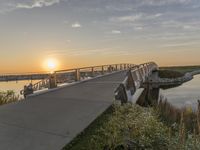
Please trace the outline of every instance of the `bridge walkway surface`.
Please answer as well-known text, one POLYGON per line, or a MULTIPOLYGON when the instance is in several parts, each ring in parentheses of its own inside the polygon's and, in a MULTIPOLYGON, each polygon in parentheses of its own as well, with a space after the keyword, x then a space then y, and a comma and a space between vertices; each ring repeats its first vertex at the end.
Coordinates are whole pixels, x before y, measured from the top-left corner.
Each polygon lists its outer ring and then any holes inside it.
POLYGON ((117 87, 125 78, 126 71, 122 71, 107 75, 82 82, 39 95, 30 97, 23 101, 16 103, 0 106, 0 150, 60 150, 68 143, 74 138, 111 105, 114 100, 114 91, 117 87))

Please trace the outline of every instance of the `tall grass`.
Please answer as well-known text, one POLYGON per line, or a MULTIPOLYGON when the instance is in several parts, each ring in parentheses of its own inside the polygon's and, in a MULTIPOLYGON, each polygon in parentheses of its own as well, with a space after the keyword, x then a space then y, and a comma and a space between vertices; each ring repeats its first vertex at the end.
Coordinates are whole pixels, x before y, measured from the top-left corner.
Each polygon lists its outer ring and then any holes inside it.
POLYGON ((200 117, 199 119, 200 113, 200 101, 197 110, 193 110, 191 106, 186 106, 182 108, 179 108, 175 107, 166 100, 162 96, 156 108, 156 112, 157 111, 161 120, 165 122, 165 123, 169 128, 169 133, 172 138, 170 146, 171 149, 200 149, 200 117))
POLYGON ((200 133, 200 122, 199 118, 200 112, 200 107, 197 108, 197 110, 193 110, 192 107, 193 106, 186 106, 182 108, 179 108, 175 107, 171 104, 165 99, 163 101, 162 97, 161 99, 156 107, 157 110, 162 120, 169 125, 172 124, 179 124, 182 126, 183 123, 184 125, 186 130, 191 132, 193 133, 194 131, 200 133))
MULTIPOLYGON (((137 105, 125 104, 122 106, 116 104, 112 106, 112 110, 105 114, 104 115, 103 119, 97 120, 98 126, 89 127, 89 135, 87 130, 83 132, 81 138, 72 142, 63 149, 66 150, 141 150, 145 149, 158 150, 196 150, 200 149, 200 138, 199 131, 196 127, 190 130, 191 127, 188 128, 187 119, 189 118, 189 114, 185 114, 181 111, 173 107, 164 100, 156 109, 152 108, 147 108, 141 107, 137 105), (174 115, 173 118, 168 121, 170 115, 174 115), (166 117, 164 120, 164 116, 166 117), (178 113, 175 115, 173 114, 178 113)), ((199 124, 199 121, 196 121, 196 124, 199 124)), ((188 112, 186 109, 184 111, 188 112)))
POLYGON ((7 91, 0 91, 0 105, 7 104, 8 103, 15 102, 19 100, 19 96, 16 95, 14 91, 9 90, 7 91))

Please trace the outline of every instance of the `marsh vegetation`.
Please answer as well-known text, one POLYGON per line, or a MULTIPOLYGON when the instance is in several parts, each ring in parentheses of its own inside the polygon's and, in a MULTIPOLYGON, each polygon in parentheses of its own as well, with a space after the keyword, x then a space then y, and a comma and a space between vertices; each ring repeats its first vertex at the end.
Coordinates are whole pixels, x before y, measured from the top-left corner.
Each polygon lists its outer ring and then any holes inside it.
MULTIPOLYGON (((166 107, 165 103, 161 106, 160 104, 158 107, 150 108, 146 108, 136 105, 126 104, 122 106, 116 104, 112 106, 109 110, 96 120, 81 134, 77 138, 64 148, 64 150, 114 150, 124 150, 147 149, 154 149, 161 150, 168 149, 172 150, 179 149, 200 149, 200 138, 198 130, 190 130, 190 128, 187 128, 186 120, 191 116, 187 115, 184 112, 184 117, 179 117, 182 119, 178 119, 172 122, 164 117, 164 113, 159 111, 161 108, 166 107)), ((178 111, 177 109, 173 111, 178 111)))
POLYGON ((18 101, 19 100, 19 96, 15 94, 15 92, 11 90, 7 90, 9 91, 0 91, 0 105, 6 104, 18 101))

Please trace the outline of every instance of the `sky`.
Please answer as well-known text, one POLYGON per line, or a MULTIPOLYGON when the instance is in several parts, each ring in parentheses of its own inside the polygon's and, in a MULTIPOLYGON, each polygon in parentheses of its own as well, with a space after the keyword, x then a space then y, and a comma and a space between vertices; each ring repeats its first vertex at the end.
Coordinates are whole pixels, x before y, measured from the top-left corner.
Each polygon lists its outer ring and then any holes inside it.
POLYGON ((103 64, 124 63, 130 63, 137 64, 150 61, 155 61, 159 66, 184 65, 200 65, 200 1, 198 0, 0 0, 0 73, 37 72, 48 71, 44 66, 44 62, 48 59, 52 59, 57 60, 58 64, 56 69, 66 69, 76 67, 99 65, 103 64))

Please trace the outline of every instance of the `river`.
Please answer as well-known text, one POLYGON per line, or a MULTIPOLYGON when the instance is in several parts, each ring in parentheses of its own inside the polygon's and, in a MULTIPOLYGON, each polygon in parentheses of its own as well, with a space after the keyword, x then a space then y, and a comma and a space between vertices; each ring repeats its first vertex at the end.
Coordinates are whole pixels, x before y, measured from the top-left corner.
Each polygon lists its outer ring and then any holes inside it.
POLYGON ((26 85, 27 85, 32 82, 33 84, 39 81, 40 80, 31 80, 33 81, 29 80, 24 80, 22 81, 14 81, 4 82, 0 82, 0 91, 3 91, 12 90, 18 95, 20 95, 20 90, 22 90, 25 84, 26 85))
POLYGON ((164 90, 160 90, 161 95, 163 95, 167 100, 169 102, 173 105, 180 108, 186 105, 190 105, 194 108, 197 108, 197 102, 198 98, 200 101, 200 75, 196 75, 192 80, 185 83, 180 86, 177 87, 164 90))

